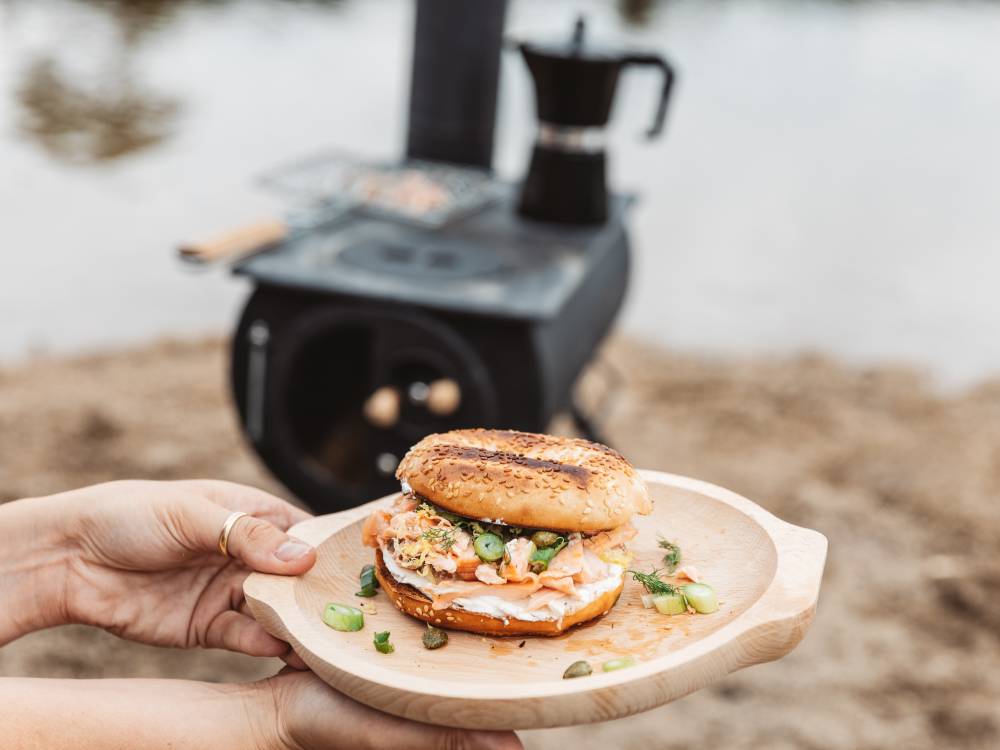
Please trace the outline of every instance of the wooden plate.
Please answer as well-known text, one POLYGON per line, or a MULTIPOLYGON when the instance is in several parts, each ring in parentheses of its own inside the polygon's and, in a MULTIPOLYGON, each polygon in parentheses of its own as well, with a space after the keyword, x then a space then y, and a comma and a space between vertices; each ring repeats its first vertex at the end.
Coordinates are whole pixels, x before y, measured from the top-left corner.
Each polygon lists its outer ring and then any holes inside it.
POLYGON ((394 495, 346 512, 315 518, 295 526, 290 532, 318 547, 318 562, 312 570, 298 578, 253 574, 243 586, 252 612, 270 633, 290 643, 312 670, 333 687, 370 706, 392 714, 434 724, 483 729, 521 729, 563 726, 615 719, 659 706, 706 686, 730 672, 784 656, 801 640, 814 615, 828 543, 821 533, 787 524, 736 493, 701 481, 658 472, 643 471, 655 502, 652 515, 632 519, 640 533, 629 545, 637 557, 632 566, 647 570, 662 558, 655 540, 659 532, 681 545, 684 556, 717 591, 721 609, 712 615, 664 616, 641 607, 641 587, 630 579, 620 600, 607 616, 556 638, 488 638, 451 630, 447 647, 430 652, 420 645, 425 625, 397 611, 382 592, 372 599, 378 614, 365 616, 365 629, 355 633, 334 632, 320 621, 326 602, 355 603, 360 567, 373 561, 373 551, 361 545, 360 525, 372 508, 391 503, 394 495), (567 665, 585 658, 596 668, 590 677, 562 680, 567 665), (602 661, 633 654, 638 665, 607 674, 600 671, 602 661), (389 629, 396 653, 386 656, 373 649, 372 634, 389 629))

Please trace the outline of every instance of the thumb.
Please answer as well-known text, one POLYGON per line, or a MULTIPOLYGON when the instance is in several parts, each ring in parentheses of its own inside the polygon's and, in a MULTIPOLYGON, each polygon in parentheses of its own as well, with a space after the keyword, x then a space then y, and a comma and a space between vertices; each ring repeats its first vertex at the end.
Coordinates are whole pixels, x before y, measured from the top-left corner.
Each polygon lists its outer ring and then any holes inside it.
POLYGON ((232 527, 226 548, 230 556, 240 560, 249 568, 259 572, 289 575, 297 575, 309 570, 316 562, 316 553, 314 548, 305 542, 289 535, 267 521, 247 515, 239 518, 232 527))
MULTIPOLYGON (((286 575, 298 575, 310 569, 316 562, 316 550, 305 542, 287 534, 271 523, 263 519, 247 515, 237 519, 231 527, 226 548, 229 556, 239 560, 247 567, 258 572, 286 575)), ((184 503, 185 515, 189 516, 189 523, 182 525, 192 529, 196 546, 203 550, 219 552, 218 547, 220 535, 232 511, 212 503, 184 503)))

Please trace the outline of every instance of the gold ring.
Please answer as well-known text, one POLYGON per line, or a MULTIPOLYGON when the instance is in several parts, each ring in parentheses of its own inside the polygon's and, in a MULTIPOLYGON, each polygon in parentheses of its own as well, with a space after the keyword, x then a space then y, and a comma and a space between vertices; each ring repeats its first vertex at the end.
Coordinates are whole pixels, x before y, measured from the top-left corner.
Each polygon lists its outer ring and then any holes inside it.
POLYGON ((219 537, 218 544, 219 550, 224 557, 229 557, 228 547, 228 543, 231 532, 236 522, 241 518, 247 515, 245 512, 237 511, 229 515, 225 521, 219 537))

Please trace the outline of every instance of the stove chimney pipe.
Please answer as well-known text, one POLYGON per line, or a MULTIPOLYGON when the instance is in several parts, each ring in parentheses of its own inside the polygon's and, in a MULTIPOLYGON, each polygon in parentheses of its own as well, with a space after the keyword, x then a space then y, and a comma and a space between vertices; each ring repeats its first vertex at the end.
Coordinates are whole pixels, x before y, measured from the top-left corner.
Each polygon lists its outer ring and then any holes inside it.
POLYGON ((417 0, 407 150, 407 157, 491 168, 502 36, 507 0, 417 0))

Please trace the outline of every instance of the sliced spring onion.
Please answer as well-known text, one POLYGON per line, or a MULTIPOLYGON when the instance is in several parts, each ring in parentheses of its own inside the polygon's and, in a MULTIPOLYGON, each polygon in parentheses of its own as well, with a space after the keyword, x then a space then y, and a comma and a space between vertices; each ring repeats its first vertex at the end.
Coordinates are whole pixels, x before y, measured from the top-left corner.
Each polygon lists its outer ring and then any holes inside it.
POLYGON ((375 573, 375 565, 369 564, 363 567, 360 574, 360 583, 362 588, 370 587, 373 588, 379 588, 379 583, 375 573))
POLYGON ((374 633, 373 639, 373 643, 376 650, 384 654, 389 654, 394 652, 394 646, 389 642, 390 632, 388 631, 374 633))
POLYGON ((564 672, 563 679, 568 679, 592 675, 593 670, 590 664, 586 661, 578 661, 571 664, 564 672))
POLYGON ((702 614, 708 614, 718 611, 718 605, 715 593, 711 586, 701 583, 690 583, 682 587, 683 593, 688 602, 695 611, 702 614))
POLYGON ((323 614, 323 622, 335 630, 345 632, 351 632, 361 630, 364 626, 364 615, 359 609, 346 605, 334 603, 328 603, 323 614))
POLYGON ((503 541, 500 536, 490 533, 485 533, 476 537, 474 541, 474 549, 478 557, 485 562, 494 562, 500 559, 504 555, 505 549, 503 541))
POLYGON ((422 642, 425 648, 429 650, 435 650, 448 644, 448 635, 446 631, 428 624, 427 629, 422 638, 422 642))
POLYGON ((375 573, 374 566, 369 564, 363 567, 360 574, 360 583, 361 587, 360 591, 356 592, 356 596, 368 598, 375 596, 379 585, 375 573))
POLYGON ((660 614, 669 615, 674 615, 681 614, 687 611, 687 602, 684 595, 678 592, 671 594, 659 594, 652 597, 652 603, 660 614))
POLYGON ((631 656, 624 657, 608 660, 602 664, 602 670, 605 672, 609 672, 633 666, 636 664, 635 658, 631 656))

